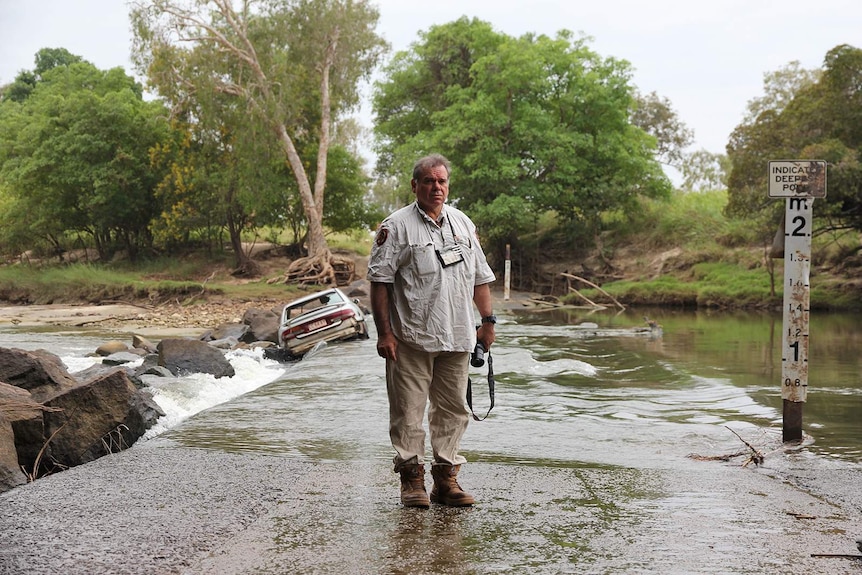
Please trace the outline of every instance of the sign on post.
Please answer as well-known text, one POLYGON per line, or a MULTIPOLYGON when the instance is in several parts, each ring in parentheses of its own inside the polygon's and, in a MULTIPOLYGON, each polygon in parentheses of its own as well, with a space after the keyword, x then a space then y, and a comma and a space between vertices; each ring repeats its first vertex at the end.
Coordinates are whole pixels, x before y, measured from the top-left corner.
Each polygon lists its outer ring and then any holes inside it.
POLYGON ((786 198, 784 264, 782 362, 783 441, 802 440, 802 404, 807 400, 810 337, 809 330, 810 274, 811 246, 814 198, 826 197, 826 162, 817 160, 769 161, 769 197, 786 198))
POLYGON ((781 197, 822 198, 826 196, 826 162, 818 160, 785 160, 783 161, 769 161, 769 197, 777 198, 781 197))

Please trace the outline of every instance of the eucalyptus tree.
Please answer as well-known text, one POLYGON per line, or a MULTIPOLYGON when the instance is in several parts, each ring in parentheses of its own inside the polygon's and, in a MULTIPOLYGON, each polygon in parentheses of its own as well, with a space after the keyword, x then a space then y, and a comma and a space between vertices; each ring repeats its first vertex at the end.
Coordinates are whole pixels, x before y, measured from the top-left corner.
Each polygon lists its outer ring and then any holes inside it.
MULTIPOLYGON (((53 62, 32 76, 38 79, 23 99, 4 98, 0 105, 0 178, 4 185, 6 209, 2 215, 4 232, 47 241, 59 252, 64 238, 76 233, 89 236, 104 258, 116 247, 123 247, 133 258, 140 249, 150 247, 149 224, 157 209, 152 192, 158 177, 150 167, 149 149, 166 136, 167 128, 160 103, 143 101, 141 86, 120 68, 103 71, 77 57, 53 62)), ((69 53, 63 50, 55 53, 65 56, 69 53)))
POLYGON ((187 101, 205 102, 216 94, 236 98, 231 112, 246 113, 251 126, 264 126, 267 131, 259 133, 278 147, 293 176, 307 226, 307 256, 292 263, 286 275, 309 282, 335 282, 334 257, 327 243, 323 223, 329 146, 335 121, 359 104, 358 82, 370 74, 387 45, 375 32, 378 10, 366 0, 242 0, 237 8, 231 0, 152 0, 139 2, 132 10, 136 64, 141 72, 146 74, 152 86, 175 107, 200 109, 199 121, 208 121, 204 116, 219 113, 217 106, 188 106, 187 101), (310 141, 315 144, 315 154, 307 153, 310 141))
POLYGON ((685 158, 684 150, 693 142, 694 132, 682 122, 668 98, 660 96, 655 92, 646 95, 637 93, 635 97, 635 106, 631 113, 631 121, 656 139, 656 155, 661 162, 676 168, 681 168, 685 158))
POLYGON ((387 176, 407 173, 413 157, 436 150, 450 158, 453 166, 452 198, 482 222, 492 224, 496 242, 515 240, 538 214, 551 210, 568 229, 586 230, 598 238, 603 213, 634 210, 639 196, 659 197, 669 195, 671 186, 656 158, 656 140, 631 121, 630 112, 636 103, 627 62, 600 56, 565 29, 553 37, 529 34, 516 39, 496 32, 484 21, 464 19, 428 29, 410 49, 397 55, 375 87, 374 106, 380 171, 387 176))

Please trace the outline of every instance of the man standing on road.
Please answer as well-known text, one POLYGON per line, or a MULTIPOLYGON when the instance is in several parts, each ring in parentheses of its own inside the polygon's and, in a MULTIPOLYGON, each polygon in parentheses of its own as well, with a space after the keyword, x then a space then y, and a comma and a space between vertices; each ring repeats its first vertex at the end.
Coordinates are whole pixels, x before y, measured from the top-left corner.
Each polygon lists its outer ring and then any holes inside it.
POLYGON ((466 459, 459 454, 460 441, 469 423, 470 414, 465 405, 469 356, 479 339, 487 351, 496 339, 490 285, 495 279, 478 240, 475 225, 464 213, 446 204, 449 191, 449 161, 441 155, 435 154, 419 159, 414 166, 411 185, 417 201, 386 217, 378 230, 369 263, 368 279, 371 283, 371 305, 378 336, 377 351, 386 361, 386 376, 390 415, 390 438, 396 453, 394 458, 395 470, 401 476, 401 502, 408 507, 429 507, 431 502, 454 506, 469 506, 475 502, 474 497, 462 490, 455 478, 466 459), (432 474, 434 484, 429 500, 424 483, 425 435, 423 424, 425 410, 430 401, 428 424, 433 455, 432 474), (474 302, 481 317, 480 328, 476 331, 473 307, 474 302))

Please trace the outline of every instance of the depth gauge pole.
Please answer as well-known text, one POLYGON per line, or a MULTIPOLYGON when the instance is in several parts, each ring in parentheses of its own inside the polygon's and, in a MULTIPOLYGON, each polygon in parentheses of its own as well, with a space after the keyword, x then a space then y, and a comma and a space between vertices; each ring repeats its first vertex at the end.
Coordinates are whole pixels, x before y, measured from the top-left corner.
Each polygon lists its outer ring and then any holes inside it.
POLYGON ((807 398, 809 366, 809 347, 810 343, 809 322, 811 246, 814 198, 826 196, 826 162, 814 160, 769 161, 769 197, 786 197, 784 260, 782 360, 783 442, 802 440, 802 407, 807 398))

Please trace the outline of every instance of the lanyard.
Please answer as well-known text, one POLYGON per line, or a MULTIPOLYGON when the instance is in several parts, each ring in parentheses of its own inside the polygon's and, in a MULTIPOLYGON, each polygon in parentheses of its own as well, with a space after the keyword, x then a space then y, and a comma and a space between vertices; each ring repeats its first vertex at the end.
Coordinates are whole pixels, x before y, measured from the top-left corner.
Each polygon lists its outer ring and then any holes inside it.
POLYGON ((487 357, 488 373, 487 378, 489 389, 490 406, 484 417, 478 417, 473 410, 472 401, 472 380, 468 377, 467 395, 466 395, 467 403, 471 411, 472 416, 475 421, 482 421, 487 418, 494 406, 495 402, 495 380, 493 370, 493 362, 490 348, 487 353, 487 357))

